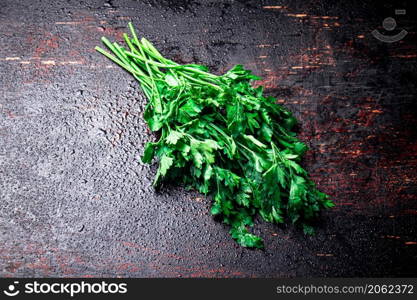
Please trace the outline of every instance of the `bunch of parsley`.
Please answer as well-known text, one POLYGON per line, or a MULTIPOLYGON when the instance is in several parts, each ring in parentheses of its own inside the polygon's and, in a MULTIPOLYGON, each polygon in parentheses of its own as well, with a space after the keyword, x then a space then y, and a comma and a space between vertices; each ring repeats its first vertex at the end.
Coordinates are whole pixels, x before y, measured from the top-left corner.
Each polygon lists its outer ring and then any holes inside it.
POLYGON ((151 130, 160 134, 157 141, 147 143, 142 158, 143 162, 150 163, 155 156, 159 159, 159 167, 153 184, 157 185, 163 180, 171 180, 212 196, 211 214, 220 216, 226 224, 231 225, 230 234, 241 246, 263 248, 263 242, 261 238, 249 232, 248 227, 253 225, 255 216, 260 215, 264 221, 282 223, 287 220, 301 225, 307 234, 314 233, 310 223, 322 208, 330 208, 334 205, 327 195, 319 191, 306 172, 299 164, 301 158, 307 149, 306 145, 298 140, 292 130, 296 121, 291 112, 276 103, 275 98, 263 96, 263 87, 253 88, 250 81, 260 79, 238 64, 222 76, 209 73, 206 67, 194 64, 181 65, 163 57, 151 43, 143 38, 139 41, 131 23, 128 23, 132 38, 124 34, 127 49, 102 37, 103 43, 112 51, 113 55, 98 47, 97 50, 132 74, 139 82, 144 93, 149 100, 144 113, 144 117, 151 130))

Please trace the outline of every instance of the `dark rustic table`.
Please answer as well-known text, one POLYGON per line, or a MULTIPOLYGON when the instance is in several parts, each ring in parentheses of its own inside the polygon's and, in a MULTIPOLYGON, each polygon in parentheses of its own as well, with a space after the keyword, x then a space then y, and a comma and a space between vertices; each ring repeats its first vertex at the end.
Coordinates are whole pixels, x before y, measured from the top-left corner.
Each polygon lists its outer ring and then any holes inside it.
POLYGON ((417 189, 416 20, 409 1, 386 2, 380 1, 231 1, 79 1, 32 1, 0 0, 0 276, 37 276, 232 277, 353 276, 417 276, 417 189), (330 195, 338 206, 323 213, 315 236, 307 237, 293 227, 258 224, 254 230, 265 238, 266 250, 249 250, 238 246, 229 236, 227 227, 217 222, 208 214, 210 200, 196 193, 169 186, 156 193, 150 185, 156 168, 139 162, 144 142, 154 139, 141 118, 145 100, 133 78, 93 50, 102 35, 120 41, 129 20, 135 23, 140 34, 147 37, 168 57, 183 63, 200 63, 208 65, 213 72, 220 73, 240 62, 262 77, 267 93, 292 110, 300 121, 299 135, 311 148, 303 163, 322 190, 330 195), (375 29, 386 35, 394 35, 405 29, 408 33, 400 42, 388 43, 377 40, 370 32, 375 29), (397 20, 397 28, 391 31, 384 29, 381 21, 390 16, 397 20), (405 14, 395 14, 395 9, 406 9, 405 14))

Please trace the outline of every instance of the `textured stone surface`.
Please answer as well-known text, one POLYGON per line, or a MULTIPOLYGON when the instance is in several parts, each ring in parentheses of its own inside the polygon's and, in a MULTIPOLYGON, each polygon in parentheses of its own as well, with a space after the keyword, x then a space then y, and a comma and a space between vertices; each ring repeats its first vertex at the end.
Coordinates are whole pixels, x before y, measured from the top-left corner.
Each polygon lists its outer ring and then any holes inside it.
POLYGON ((378 1, 110 1, 20 1, 2 0, 0 11, 0 276, 28 276, 235 277, 350 276, 416 276, 417 256, 417 161, 416 48, 415 19, 407 2, 383 5, 378 1), (168 57, 183 63, 193 62, 207 64, 213 72, 220 73, 239 62, 262 77, 268 93, 293 111, 300 121, 299 135, 311 148, 303 163, 321 189, 332 196, 338 207, 324 213, 315 236, 307 237, 292 227, 257 224, 254 231, 265 238, 266 251, 257 251, 240 248, 229 236, 227 227, 213 220, 208 213, 210 200, 177 187, 167 186, 157 193, 150 186, 156 167, 142 164, 139 160, 145 142, 153 139, 141 117, 145 100, 132 77, 92 50, 103 34, 119 42, 129 20, 168 57), (377 27, 382 33, 382 19, 393 15, 396 8, 408 8, 406 16, 396 16, 398 26, 410 32, 402 42, 385 44, 373 38, 370 32, 377 27))

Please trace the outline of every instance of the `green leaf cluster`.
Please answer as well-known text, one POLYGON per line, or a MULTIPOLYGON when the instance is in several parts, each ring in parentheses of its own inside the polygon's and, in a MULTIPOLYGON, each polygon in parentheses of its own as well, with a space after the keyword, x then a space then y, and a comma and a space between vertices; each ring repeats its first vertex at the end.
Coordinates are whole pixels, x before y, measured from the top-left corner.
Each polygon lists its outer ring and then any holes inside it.
POLYGON ((274 98, 264 96, 262 87, 254 88, 251 83, 259 78, 238 64, 222 76, 209 73, 206 67, 193 64, 181 65, 163 57, 153 45, 144 38, 138 39, 131 23, 128 23, 132 37, 124 35, 127 49, 102 37, 102 41, 112 53, 111 54, 96 46, 97 50, 132 74, 139 82, 144 93, 149 100, 144 113, 144 117, 151 130, 157 133, 159 137, 157 141, 147 143, 143 153, 142 162, 150 163, 155 156, 159 161, 159 167, 153 183, 157 186, 164 180, 174 181, 212 197, 211 214, 220 216, 225 223, 230 225, 230 234, 241 246, 263 248, 263 242, 261 238, 249 232, 248 228, 252 226, 257 215, 267 222, 278 223, 290 222, 301 225, 306 234, 314 233, 311 223, 321 209, 335 206, 327 195, 319 191, 300 164, 300 160, 307 149, 306 145, 298 140, 293 130, 296 120, 290 111, 276 103, 274 98))

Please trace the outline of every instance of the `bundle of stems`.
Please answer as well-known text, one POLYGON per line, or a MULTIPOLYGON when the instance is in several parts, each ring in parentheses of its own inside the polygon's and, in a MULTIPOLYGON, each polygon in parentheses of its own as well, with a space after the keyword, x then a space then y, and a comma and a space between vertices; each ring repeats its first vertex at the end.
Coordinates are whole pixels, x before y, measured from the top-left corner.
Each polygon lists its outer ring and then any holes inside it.
POLYGON ((259 214, 265 222, 284 223, 286 219, 301 225, 305 233, 314 233, 311 223, 322 208, 329 208, 334 205, 327 195, 318 190, 306 171, 299 165, 301 158, 307 149, 306 145, 298 140, 292 129, 297 122, 292 113, 282 106, 278 105, 273 97, 264 97, 262 87, 254 88, 251 81, 261 79, 238 64, 223 75, 210 74, 205 66, 194 64, 181 65, 162 56, 158 50, 145 38, 139 40, 131 23, 128 23, 131 35, 123 34, 127 48, 111 42, 103 36, 102 41, 111 53, 99 47, 95 49, 130 73, 136 78, 148 100, 144 113, 144 117, 151 130, 159 133, 159 139, 155 142, 148 142, 144 150, 142 161, 150 163, 154 157, 159 157, 159 166, 154 183, 157 187, 163 178, 183 183, 187 187, 196 189, 202 193, 211 195, 213 200, 211 213, 222 217, 223 221, 231 226, 230 234, 239 244, 248 247, 263 247, 262 239, 248 231, 248 227, 253 225, 255 217, 259 214))

